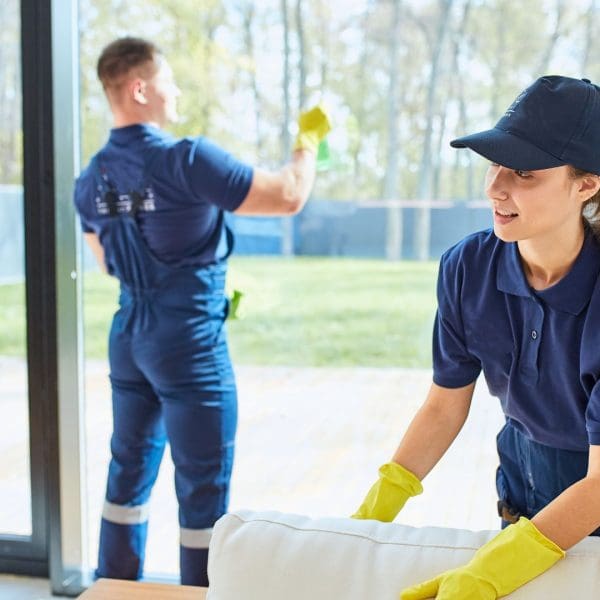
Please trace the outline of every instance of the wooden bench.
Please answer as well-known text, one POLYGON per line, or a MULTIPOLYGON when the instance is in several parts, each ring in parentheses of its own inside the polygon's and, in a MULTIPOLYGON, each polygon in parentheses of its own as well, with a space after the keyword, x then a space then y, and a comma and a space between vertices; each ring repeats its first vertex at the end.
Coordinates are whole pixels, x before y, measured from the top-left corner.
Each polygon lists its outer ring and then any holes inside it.
POLYGON ((187 586, 163 584, 107 579, 100 579, 80 596, 80 600, 206 600, 207 588, 187 586))

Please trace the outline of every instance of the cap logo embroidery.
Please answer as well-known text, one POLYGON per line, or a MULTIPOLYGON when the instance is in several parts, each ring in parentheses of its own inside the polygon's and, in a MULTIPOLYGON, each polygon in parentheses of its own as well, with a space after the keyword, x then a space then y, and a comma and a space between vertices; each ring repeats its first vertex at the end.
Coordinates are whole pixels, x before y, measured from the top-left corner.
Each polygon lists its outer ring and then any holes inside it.
POLYGON ((509 117, 510 116, 515 112, 516 108, 528 91, 529 87, 520 93, 507 110, 504 115, 505 117, 509 117))

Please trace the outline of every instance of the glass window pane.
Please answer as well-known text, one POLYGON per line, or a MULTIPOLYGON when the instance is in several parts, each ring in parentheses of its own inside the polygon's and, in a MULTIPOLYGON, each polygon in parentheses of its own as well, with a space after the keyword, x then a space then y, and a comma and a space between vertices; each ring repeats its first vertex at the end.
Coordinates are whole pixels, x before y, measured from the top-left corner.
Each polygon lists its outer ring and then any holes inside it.
POLYGON ((21 94, 20 57, 20 8, 18 0, 7 0, 0 3, 0 21, 3 25, 0 32, 0 152, 0 404, 4 417, 0 423, 0 454, 2 461, 0 472, 0 496, 4 499, 0 519, 0 534, 31 535, 31 503, 26 332, 24 223, 23 218, 21 94))
MULTIPOLYGON (((481 200, 484 164, 470 155, 451 152, 446 140, 480 118, 523 73, 510 67, 502 86, 469 88, 451 84, 453 72, 487 70, 482 82, 494 80, 489 56, 471 56, 478 44, 454 46, 447 52, 426 46, 439 38, 405 29, 394 9, 400 2, 330 2, 323 0, 244 2, 226 0, 162 2, 158 0, 115 2, 81 0, 81 101, 83 165, 105 143, 112 121, 94 66, 102 47, 117 36, 128 35, 150 38, 165 52, 182 93, 178 103, 181 119, 168 128, 176 136, 205 135, 246 162, 274 169, 288 156, 298 112, 322 97, 332 110, 335 122, 311 198, 305 209, 292 219, 230 217, 237 243, 229 267, 227 291, 242 290, 241 318, 226 324, 239 391, 239 418, 230 508, 265 508, 309 514, 349 515, 355 510, 427 394, 431 379, 431 338, 436 305, 436 279, 440 254, 468 234, 490 226, 489 210, 481 200), (429 81, 431 56, 441 56, 439 88, 429 81)), ((493 436, 503 421, 497 404, 479 384, 470 419, 445 459, 446 465, 427 478, 428 494, 405 509, 405 522, 417 525, 460 525, 476 529, 497 527, 493 474, 496 462, 493 436), (447 496, 449 474, 459 472, 464 493, 447 496), (477 448, 478 461, 463 465, 465 448, 477 448)), ((107 355, 108 329, 117 304, 118 282, 101 273, 86 249, 84 283, 90 560, 97 556, 98 528, 104 498, 112 424, 107 355)), ((167 452, 152 494, 146 564, 148 573, 178 573, 178 526, 172 462, 167 452)), ((465 25, 457 8, 447 20, 455 30, 445 40, 485 39, 478 25, 489 20, 478 3, 475 17, 465 25)), ((446 22, 437 2, 412 2, 411 8, 430 32, 446 22)))

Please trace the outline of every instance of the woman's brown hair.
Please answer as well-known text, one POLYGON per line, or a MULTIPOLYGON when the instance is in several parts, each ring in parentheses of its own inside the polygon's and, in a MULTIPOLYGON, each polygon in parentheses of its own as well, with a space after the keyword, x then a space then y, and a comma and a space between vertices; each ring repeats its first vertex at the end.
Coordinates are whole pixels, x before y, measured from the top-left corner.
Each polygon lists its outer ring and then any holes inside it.
MULTIPOLYGON (((584 218, 598 239, 600 239, 600 190, 584 202, 582 212, 584 218)), ((571 166, 569 166, 569 174, 571 178, 576 179, 590 175, 596 175, 584 170, 571 166)))

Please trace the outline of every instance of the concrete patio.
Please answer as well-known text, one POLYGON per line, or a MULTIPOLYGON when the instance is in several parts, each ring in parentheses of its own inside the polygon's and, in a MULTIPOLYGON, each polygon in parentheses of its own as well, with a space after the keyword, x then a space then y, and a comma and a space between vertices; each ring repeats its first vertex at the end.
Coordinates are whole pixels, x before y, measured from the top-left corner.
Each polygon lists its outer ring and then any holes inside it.
MULTIPOLYGON (((239 392, 239 424, 235 466, 232 485, 231 508, 269 509, 313 515, 347 516, 355 510, 375 478, 378 466, 390 457, 408 423, 422 401, 429 386, 430 371, 389 368, 314 368, 237 366, 239 392)), ((411 525, 433 525, 481 529, 496 529, 494 477, 496 462, 494 438, 503 421, 497 401, 489 396, 484 384, 477 387, 470 418, 458 439, 436 470, 424 481, 425 493, 407 505, 398 520, 411 525)), ((0 514, 0 532, 26 533, 29 526, 26 439, 25 368, 20 360, 0 358, 1 379, 0 400, 5 418, 0 426, 0 494, 3 499, 0 514)), ((91 567, 95 560, 99 519, 104 492, 111 422, 107 364, 96 360, 86 365, 88 545, 91 567)), ((177 507, 173 489, 173 469, 167 452, 153 496, 147 554, 147 572, 174 574, 178 571, 178 538, 177 507)))

